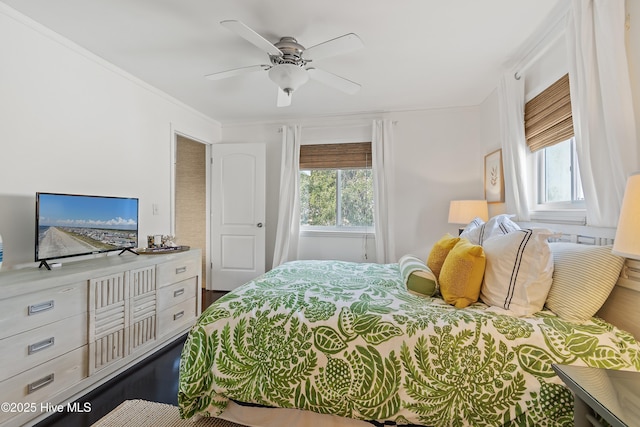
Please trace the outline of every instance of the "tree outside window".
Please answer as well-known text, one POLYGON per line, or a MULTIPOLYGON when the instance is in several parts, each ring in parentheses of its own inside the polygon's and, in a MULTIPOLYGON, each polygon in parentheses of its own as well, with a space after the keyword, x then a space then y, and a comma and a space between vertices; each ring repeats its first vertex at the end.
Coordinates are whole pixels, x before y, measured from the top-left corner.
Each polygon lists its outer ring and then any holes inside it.
POLYGON ((356 228, 369 227, 373 225, 373 197, 372 170, 368 168, 361 168, 357 169, 338 169, 300 170, 300 214, 302 226, 319 227, 356 228))

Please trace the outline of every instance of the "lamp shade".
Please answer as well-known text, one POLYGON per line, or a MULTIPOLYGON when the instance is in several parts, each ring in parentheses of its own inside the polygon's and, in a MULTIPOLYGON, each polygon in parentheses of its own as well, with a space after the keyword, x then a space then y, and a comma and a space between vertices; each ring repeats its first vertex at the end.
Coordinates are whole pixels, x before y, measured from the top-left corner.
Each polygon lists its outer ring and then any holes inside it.
POLYGON ((275 83, 283 90, 287 92, 293 92, 309 80, 308 72, 304 69, 296 65, 284 63, 276 65, 271 68, 268 73, 270 79, 275 83))
POLYGON ((478 217, 485 221, 488 221, 488 206, 486 200, 452 200, 450 203, 448 223, 457 224, 466 224, 470 222, 475 218, 478 217))
POLYGON ((612 252, 623 257, 635 259, 640 259, 640 172, 637 172, 628 178, 622 204, 612 252))

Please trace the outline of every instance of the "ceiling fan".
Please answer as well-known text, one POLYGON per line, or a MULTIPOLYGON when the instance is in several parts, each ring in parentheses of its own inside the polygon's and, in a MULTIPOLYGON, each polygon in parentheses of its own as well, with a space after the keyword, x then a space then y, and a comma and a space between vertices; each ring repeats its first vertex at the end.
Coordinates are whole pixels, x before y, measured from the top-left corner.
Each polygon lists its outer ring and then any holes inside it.
POLYGON ((240 21, 234 20, 226 20, 219 23, 225 27, 269 54, 270 64, 261 64, 227 70, 207 75, 205 77, 212 80, 217 80, 255 71, 268 71, 269 78, 278 85, 277 107, 290 106, 293 92, 305 83, 311 78, 350 94, 356 93, 361 87, 358 83, 317 68, 309 66, 311 62, 327 57, 350 52, 363 47, 361 39, 355 33, 350 33, 307 48, 301 45, 292 37, 282 37, 277 43, 273 44, 240 21))

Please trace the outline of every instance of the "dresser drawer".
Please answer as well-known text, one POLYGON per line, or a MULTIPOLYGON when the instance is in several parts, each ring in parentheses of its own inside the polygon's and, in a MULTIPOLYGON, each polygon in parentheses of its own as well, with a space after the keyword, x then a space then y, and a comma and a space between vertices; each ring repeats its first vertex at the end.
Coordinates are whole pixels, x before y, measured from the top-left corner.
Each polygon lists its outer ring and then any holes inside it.
POLYGON ((172 284, 198 275, 200 271, 200 259, 195 257, 186 257, 181 259, 170 261, 157 265, 156 270, 156 277, 158 288, 172 284))
POLYGON ((194 297, 190 299, 164 310, 160 312, 158 326, 159 324, 159 335, 161 336, 172 331, 191 326, 195 321, 196 317, 197 303, 197 299, 194 297))
MULTIPOLYGON (((0 382, 0 402, 36 402, 38 411, 40 411, 40 402, 52 402, 51 398, 60 392, 76 384, 87 376, 86 359, 87 348, 84 346, 75 350, 4 381, 0 382)), ((14 413, 0 412, 0 423, 18 414, 14 413)))
POLYGON ((88 301, 88 287, 86 281, 65 286, 49 289, 33 294, 28 294, 5 300, 0 301, 0 311, 2 315, 0 319, 0 338, 4 338, 70 317, 87 311, 88 301))
POLYGON ((184 301, 195 297, 196 295, 198 285, 197 281, 197 277, 193 277, 186 280, 164 287, 160 289, 158 303, 160 311, 168 308, 172 306, 183 302, 184 301))
POLYGON ((48 361, 87 344, 87 321, 86 312, 72 317, 0 340, 0 380, 8 378, 37 365, 48 361))

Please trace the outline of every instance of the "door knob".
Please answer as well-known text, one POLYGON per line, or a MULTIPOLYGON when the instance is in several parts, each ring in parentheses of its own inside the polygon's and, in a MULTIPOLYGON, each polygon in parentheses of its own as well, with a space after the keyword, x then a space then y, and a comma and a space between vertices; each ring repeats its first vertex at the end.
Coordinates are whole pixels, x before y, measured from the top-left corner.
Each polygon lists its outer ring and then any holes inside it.
POLYGON ((257 225, 258 228, 262 228, 263 227, 263 223, 261 222, 260 221, 257 225))

